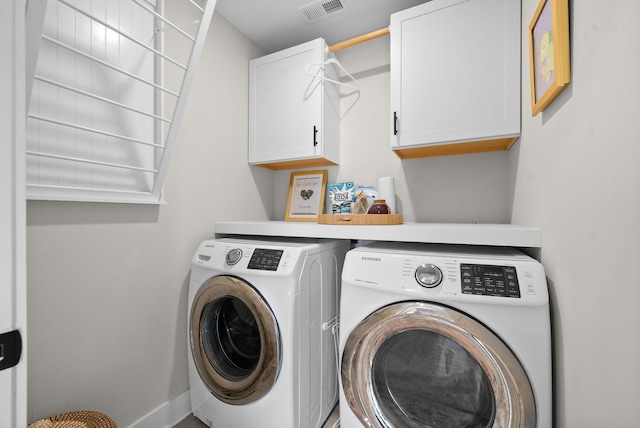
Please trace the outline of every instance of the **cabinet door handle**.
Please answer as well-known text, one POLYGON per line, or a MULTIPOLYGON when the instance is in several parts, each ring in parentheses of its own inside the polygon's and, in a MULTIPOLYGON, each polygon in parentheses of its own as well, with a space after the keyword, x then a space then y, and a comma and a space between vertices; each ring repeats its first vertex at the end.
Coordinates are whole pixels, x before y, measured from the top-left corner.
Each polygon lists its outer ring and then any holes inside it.
POLYGON ((20 360, 22 348, 22 340, 20 332, 18 330, 14 330, 0 335, 0 370, 4 370, 12 367, 18 364, 20 360))
POLYGON ((394 123, 394 135, 397 135, 398 131, 398 126, 397 128, 398 122, 397 112, 394 111, 394 119, 393 117, 394 123))
POLYGON ((313 129, 313 145, 316 146, 317 146, 318 142, 317 141, 317 133, 318 131, 316 126, 314 126, 313 129))

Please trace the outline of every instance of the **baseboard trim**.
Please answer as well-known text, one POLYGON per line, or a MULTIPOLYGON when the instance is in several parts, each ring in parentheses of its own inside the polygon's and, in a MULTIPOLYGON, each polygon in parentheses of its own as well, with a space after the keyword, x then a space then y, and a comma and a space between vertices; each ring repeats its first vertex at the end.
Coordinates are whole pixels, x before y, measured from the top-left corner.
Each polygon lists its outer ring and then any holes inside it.
POLYGON ((174 426, 183 419, 187 417, 191 412, 190 392, 187 390, 175 398, 164 403, 126 428, 170 428, 174 426))

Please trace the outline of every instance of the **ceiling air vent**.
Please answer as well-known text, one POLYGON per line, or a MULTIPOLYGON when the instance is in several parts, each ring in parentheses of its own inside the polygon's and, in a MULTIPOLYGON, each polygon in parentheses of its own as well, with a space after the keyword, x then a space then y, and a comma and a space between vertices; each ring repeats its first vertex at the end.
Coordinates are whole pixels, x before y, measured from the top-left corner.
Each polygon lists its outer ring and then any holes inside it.
POLYGON ((336 15, 347 10, 347 6, 343 0, 330 0, 328 1, 318 2, 306 6, 298 10, 305 19, 308 24, 311 24, 336 15))

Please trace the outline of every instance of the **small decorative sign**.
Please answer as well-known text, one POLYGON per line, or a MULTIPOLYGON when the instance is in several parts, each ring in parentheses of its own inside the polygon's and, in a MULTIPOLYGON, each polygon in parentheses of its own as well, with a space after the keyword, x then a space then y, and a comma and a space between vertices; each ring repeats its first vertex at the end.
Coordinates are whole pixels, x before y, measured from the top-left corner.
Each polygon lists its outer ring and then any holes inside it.
POLYGON ((296 172, 291 174, 289 191, 287 203, 287 208, 285 216, 285 221, 302 221, 317 222, 318 216, 323 210, 327 177, 327 170, 312 171, 296 172))

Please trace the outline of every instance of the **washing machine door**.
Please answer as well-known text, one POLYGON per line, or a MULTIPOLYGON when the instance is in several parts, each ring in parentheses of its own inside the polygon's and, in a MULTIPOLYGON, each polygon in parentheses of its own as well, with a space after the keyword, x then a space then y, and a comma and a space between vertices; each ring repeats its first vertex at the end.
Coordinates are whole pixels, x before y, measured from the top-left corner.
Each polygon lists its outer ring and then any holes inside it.
POLYGON ((385 307, 373 313, 357 326, 347 339, 342 357, 342 381, 347 402, 363 425, 371 427, 494 428, 536 427, 536 409, 531 385, 522 366, 512 352, 493 332, 472 318, 454 309, 425 302, 404 302, 385 307))
POLYGON ((218 276, 210 279, 202 285, 193 300, 190 317, 190 336, 193 359, 200 376, 208 388, 218 399, 230 404, 240 405, 256 401, 269 391, 275 383, 279 373, 281 362, 281 348, 280 333, 275 316, 267 303, 254 287, 242 279, 229 276, 218 276))

